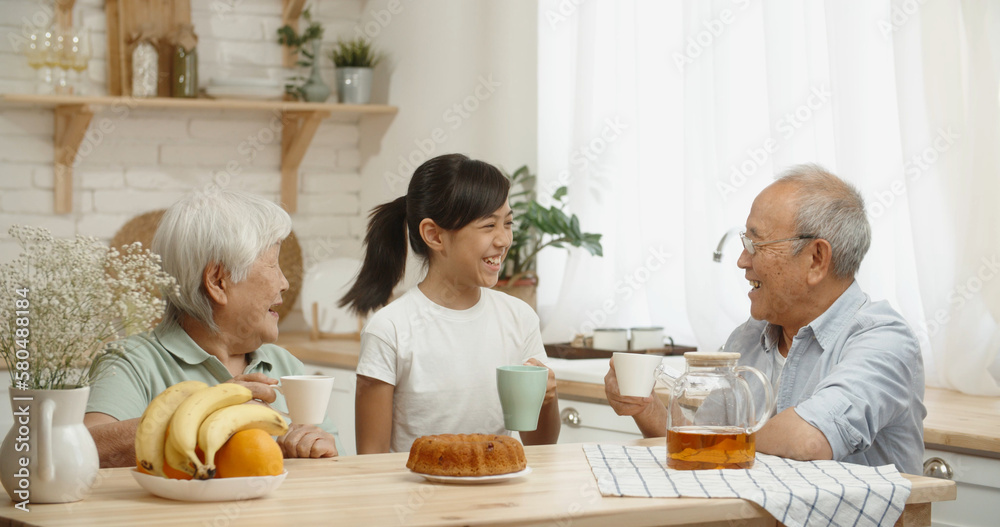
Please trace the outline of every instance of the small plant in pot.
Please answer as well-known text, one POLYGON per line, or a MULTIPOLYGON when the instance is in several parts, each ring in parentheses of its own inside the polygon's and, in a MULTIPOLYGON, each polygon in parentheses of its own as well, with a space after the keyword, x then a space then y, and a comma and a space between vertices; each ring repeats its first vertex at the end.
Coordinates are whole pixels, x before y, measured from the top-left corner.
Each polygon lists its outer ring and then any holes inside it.
POLYGON ((596 256, 603 256, 603 249, 600 241, 602 234, 582 232, 577 215, 565 213, 567 190, 565 186, 558 187, 551 197, 552 205, 547 207, 537 201, 536 178, 525 165, 509 176, 511 183, 510 205, 514 213, 515 226, 513 232, 513 240, 501 269, 501 279, 496 288, 524 300, 534 308, 536 304, 537 274, 537 257, 540 251, 548 247, 564 248, 581 247, 596 256))
POLYGON ((338 40, 336 46, 328 55, 336 67, 336 79, 339 102, 347 104, 367 104, 370 100, 373 73, 373 69, 383 58, 382 54, 375 51, 369 41, 362 37, 351 40, 338 40))
POLYGON ((309 8, 303 9, 302 16, 309 26, 300 34, 287 24, 277 30, 279 43, 288 47, 294 52, 298 54, 297 66, 308 68, 310 72, 309 77, 298 75, 289 78, 285 86, 286 92, 298 99, 310 102, 325 102, 330 94, 330 89, 323 80, 320 72, 318 59, 324 28, 320 23, 312 19, 309 8))

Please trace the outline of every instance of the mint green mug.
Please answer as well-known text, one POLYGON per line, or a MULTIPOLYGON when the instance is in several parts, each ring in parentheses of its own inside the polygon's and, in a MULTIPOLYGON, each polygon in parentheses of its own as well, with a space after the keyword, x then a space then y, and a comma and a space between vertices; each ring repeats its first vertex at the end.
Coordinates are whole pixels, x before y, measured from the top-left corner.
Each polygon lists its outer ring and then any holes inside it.
POLYGON ((536 430, 540 412, 543 403, 547 385, 548 369, 544 367, 527 365, 512 365, 497 367, 497 386, 504 417, 505 429, 513 431, 531 431, 536 430))

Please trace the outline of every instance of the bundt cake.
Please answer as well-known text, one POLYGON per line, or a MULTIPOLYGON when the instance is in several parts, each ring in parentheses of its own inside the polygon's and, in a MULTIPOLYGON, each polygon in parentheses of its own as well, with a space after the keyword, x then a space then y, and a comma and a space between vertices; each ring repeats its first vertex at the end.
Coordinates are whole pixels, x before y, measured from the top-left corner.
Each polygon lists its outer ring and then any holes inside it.
POLYGON ((509 436, 481 434, 444 434, 418 437, 412 444, 406 466, 414 472, 432 475, 449 476, 485 476, 511 473, 524 470, 527 465, 523 448, 520 442, 509 436))

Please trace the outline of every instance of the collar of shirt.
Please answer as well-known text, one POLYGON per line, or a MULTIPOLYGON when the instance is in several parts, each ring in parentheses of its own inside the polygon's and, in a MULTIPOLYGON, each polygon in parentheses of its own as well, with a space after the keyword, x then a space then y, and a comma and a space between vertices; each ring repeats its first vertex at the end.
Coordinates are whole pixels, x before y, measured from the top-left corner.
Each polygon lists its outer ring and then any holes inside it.
MULTIPOLYGON (((798 336, 805 336, 802 332, 806 330, 811 331, 822 349, 826 350, 835 344, 837 337, 868 299, 855 280, 842 295, 825 311, 821 315, 799 330, 798 336)), ((763 349, 768 353, 776 351, 781 333, 781 327, 768 322, 761 333, 760 342, 763 349)))
MULTIPOLYGON (((165 349, 178 359, 190 365, 196 365, 209 361, 210 368, 218 378, 225 371, 225 377, 219 380, 227 380, 232 377, 218 358, 202 349, 178 324, 160 324, 153 332, 155 337, 165 349), (217 372, 213 371, 222 368, 217 372)), ((261 371, 265 373, 270 371, 273 367, 273 362, 258 349, 248 354, 248 365, 243 372, 261 371)))

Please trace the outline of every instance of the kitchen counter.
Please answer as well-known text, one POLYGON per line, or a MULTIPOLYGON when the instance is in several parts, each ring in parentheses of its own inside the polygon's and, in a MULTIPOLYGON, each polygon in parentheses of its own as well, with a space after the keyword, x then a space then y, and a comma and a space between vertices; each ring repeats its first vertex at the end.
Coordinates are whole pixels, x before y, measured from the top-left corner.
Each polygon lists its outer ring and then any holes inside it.
MULTIPOLYGON (((924 421, 925 442, 929 447, 960 451, 967 451, 1000 457, 1000 398, 965 395, 951 390, 928 387, 924 395, 928 414, 924 421)), ((606 403, 602 378, 607 371, 607 359, 586 359, 582 360, 550 359, 557 376, 559 396, 589 402, 606 403)), ((304 362, 352 370, 356 368, 359 345, 358 341, 325 339, 318 341, 309 341, 308 333, 286 332, 281 334, 277 344, 287 349, 304 362)), ((683 370, 683 358, 679 356, 666 359, 679 362, 671 366, 683 370)), ((659 391, 660 398, 666 402, 667 394, 659 391)))
MULTIPOLYGON (((310 340, 308 332, 282 332, 276 344, 287 349, 295 356, 304 362, 324 366, 352 370, 356 369, 360 344, 358 341, 345 339, 323 339, 316 341, 310 340)), ((559 396, 590 402, 606 403, 607 399, 604 393, 603 378, 608 368, 608 359, 589 359, 579 360, 551 359, 553 367, 557 375, 559 396)), ((661 399, 666 402, 669 394, 660 392, 661 399)), ((683 357, 675 357, 681 361, 680 369, 683 369, 683 357)))
POLYGON ((360 341, 345 339, 323 339, 315 341, 310 340, 308 332, 282 332, 275 344, 288 350, 301 361, 319 365, 352 370, 356 369, 360 347, 360 341))
MULTIPOLYGON (((757 526, 775 526, 775 519, 757 505, 740 499, 656 498, 602 497, 580 444, 526 446, 525 450, 531 475, 492 485, 433 485, 404 467, 408 453, 385 454, 325 459, 294 459, 286 461, 287 477, 279 488, 263 499, 212 503, 184 503, 151 496, 134 481, 129 468, 102 469, 92 495, 81 502, 62 504, 31 504, 29 513, 15 509, 10 502, 0 505, 0 524, 32 526, 77 526, 238 525, 242 526, 321 525, 560 525, 731 525, 734 521, 757 526)), ((913 485, 899 525, 930 525, 931 502, 955 499, 955 483, 921 476, 904 475, 913 485)), ((646 446, 662 446, 661 438, 630 442, 646 446)))
POLYGON ((947 450, 986 452, 1000 458, 1000 397, 991 397, 966 395, 950 390, 934 388, 926 388, 924 401, 927 408, 927 415, 924 421, 924 441, 927 446, 947 450))

